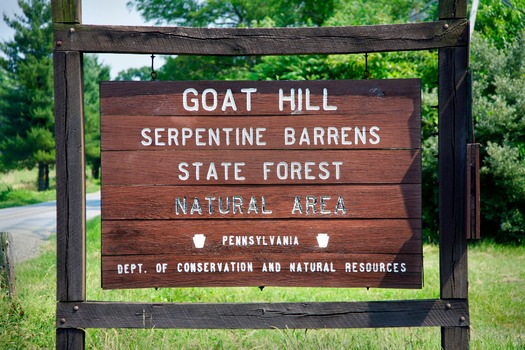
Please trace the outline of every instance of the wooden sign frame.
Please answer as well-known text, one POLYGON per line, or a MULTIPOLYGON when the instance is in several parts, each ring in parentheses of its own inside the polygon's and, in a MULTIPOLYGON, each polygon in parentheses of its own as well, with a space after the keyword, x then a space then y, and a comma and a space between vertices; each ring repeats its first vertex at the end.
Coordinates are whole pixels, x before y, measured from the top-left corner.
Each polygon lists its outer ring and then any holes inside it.
POLYGON ((469 83, 468 62, 469 42, 466 0, 439 0, 439 21, 409 24, 354 27, 290 28, 191 28, 106 26, 82 25, 81 0, 52 0, 54 32, 54 57, 57 182, 57 349, 82 349, 85 345, 85 328, 255 328, 356 328, 441 326, 441 342, 444 349, 466 349, 469 345, 469 326, 467 248, 467 179, 468 93, 469 83), (363 53, 439 49, 439 173, 440 299, 342 303, 184 304, 113 303, 86 301, 85 230, 85 175, 82 55, 88 52, 207 55, 274 55, 363 53), (179 315, 193 315, 187 319, 179 315))

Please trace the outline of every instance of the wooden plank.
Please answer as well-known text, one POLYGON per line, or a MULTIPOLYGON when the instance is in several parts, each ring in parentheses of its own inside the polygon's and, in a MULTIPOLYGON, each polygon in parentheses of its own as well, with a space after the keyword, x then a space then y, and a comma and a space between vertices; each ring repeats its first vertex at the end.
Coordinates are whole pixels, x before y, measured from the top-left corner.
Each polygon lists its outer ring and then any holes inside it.
POLYGON ((334 287, 422 288, 422 260, 420 254, 328 254, 308 253, 296 254, 278 253, 255 256, 233 256, 216 254, 207 256, 197 256, 193 254, 177 255, 146 255, 102 256, 102 289, 179 287, 241 287, 245 286, 334 287))
POLYGON ((183 221, 175 223, 171 221, 104 221, 102 229, 102 255, 193 254, 202 257, 220 254, 231 256, 251 255, 271 253, 285 253, 289 254, 310 253, 324 254, 367 253, 375 254, 384 253, 421 254, 421 221, 417 219, 410 220, 325 220, 321 221, 303 220, 284 220, 277 223, 257 220, 245 220, 241 222, 219 221, 208 223, 200 221, 193 222, 183 221), (196 233, 205 234, 205 245, 197 250, 192 239, 196 233), (327 233, 329 238, 328 245, 324 248, 319 247, 317 237, 320 232, 327 233))
POLYGON ((84 130, 82 74, 82 54, 77 52, 61 53, 56 52, 54 56, 55 70, 55 107, 57 170, 57 263, 58 275, 57 300, 62 301, 85 300, 85 274, 84 270, 85 258, 85 191, 84 178, 85 174, 84 149, 84 130))
POLYGON ((207 225, 184 222, 174 225, 169 222, 149 221, 103 221, 102 264, 104 288, 121 288, 211 286, 244 286, 249 285, 349 287, 421 288, 422 260, 421 229, 420 220, 383 220, 368 221, 360 220, 331 222, 315 221, 254 222, 250 219, 240 225, 222 221, 207 225), (206 234, 206 242, 201 249, 193 241, 194 233, 206 234), (329 238, 327 246, 323 247, 317 242, 318 232, 326 232, 329 238), (315 273, 308 272, 308 263, 322 264, 315 273), (184 270, 186 266, 204 269, 192 274, 184 270), (220 265, 234 263, 233 270, 222 271, 220 265), (388 270, 389 263, 397 264, 397 271, 388 270), (249 236, 235 237, 236 232, 244 235, 251 234, 252 245, 249 236), (235 269, 244 268, 245 272, 237 273, 235 269), (265 268, 269 270, 275 269, 274 273, 265 272, 265 268), (322 229, 317 227, 317 223, 324 224, 322 229), (159 266, 166 270, 159 273, 159 266))
POLYGON ((101 26, 91 25, 54 25, 55 41, 61 44, 55 46, 55 50, 74 50, 99 53, 152 53, 176 55, 180 54, 201 55, 227 55, 234 56, 253 55, 332 54, 418 50, 423 50, 466 45, 469 38, 462 33, 468 26, 467 20, 448 20, 450 21, 427 22, 407 24, 343 27, 287 28, 208 28, 162 27, 101 26))
POLYGON ((202 81, 180 82, 101 82, 101 115, 170 116, 182 116, 186 115, 201 116, 237 116, 284 115, 289 116, 310 115, 314 116, 343 115, 347 116, 390 113, 393 119, 410 117, 419 118, 421 89, 419 79, 394 79, 390 80, 337 80, 315 81, 202 81))
MULTIPOLYGON (((468 298, 468 265, 466 233, 467 213, 466 195, 467 191, 466 181, 467 159, 468 109, 468 83, 467 74, 469 52, 468 48, 445 48, 439 50, 439 177, 440 181, 439 202, 440 222, 439 226, 440 238, 440 288, 441 298, 468 298)), ((442 327, 442 334, 441 341, 443 349, 467 349, 469 342, 469 327, 458 328, 442 327)), ((439 19, 457 18, 462 19, 466 18, 467 0, 440 0, 439 5, 439 19)))
POLYGON ((461 317, 465 317, 464 325, 468 326, 470 322, 468 315, 468 301, 463 299, 451 299, 449 300, 420 300, 324 303, 280 303, 226 304, 163 304, 90 302, 86 303, 59 303, 57 316, 63 323, 58 322, 57 327, 100 328, 177 328, 202 329, 296 329, 410 327, 446 326, 453 327, 459 326, 461 317))
POLYGON ((201 150, 214 149, 367 149, 390 148, 421 148, 420 120, 409 113, 392 115, 392 111, 383 113, 361 114, 349 116, 338 115, 318 116, 295 116, 288 118, 269 116, 262 116, 241 118, 237 117, 208 117, 186 116, 177 117, 155 116, 124 116, 106 115, 101 118, 102 151, 129 150, 155 150, 162 151, 168 149, 201 150), (199 134, 199 140, 192 136, 199 134), (236 142, 238 134, 240 142, 236 142))
POLYGON ((7 290, 7 295, 10 299, 15 298, 16 294, 16 280, 15 276, 14 265, 13 250, 11 246, 13 241, 12 236, 9 232, 0 232, 0 292, 7 290))
POLYGON ((466 186, 467 160, 467 133, 468 127, 466 97, 466 62, 467 50, 457 49, 441 49, 440 54, 440 97, 439 130, 440 134, 439 145, 439 160, 440 194, 439 200, 440 212, 440 245, 447 248, 440 250, 441 258, 440 264, 442 277, 442 298, 452 297, 467 298, 468 292, 467 266, 466 215, 466 196, 468 192, 466 186))
POLYGON ((83 0, 52 0, 52 9, 53 23, 56 24, 60 23, 63 24, 77 24, 81 23, 82 13, 81 14, 82 9, 81 2, 83 0))
POLYGON ((206 186, 104 186, 102 192, 102 216, 104 220, 138 219, 143 220, 167 219, 176 220, 213 220, 233 219, 237 220, 254 219, 262 220, 275 219, 391 219, 421 218, 421 184, 407 184, 405 185, 379 185, 369 186, 365 185, 311 186, 258 186, 254 187, 206 186))
MULTIPOLYGON (((84 128, 82 64, 82 54, 78 52, 53 52, 55 92, 56 164, 57 218, 57 301, 85 301, 85 193, 84 128)), ((56 349, 84 349, 84 332, 80 330, 56 330, 56 349)))
POLYGON ((199 151, 191 152, 167 151, 163 152, 147 151, 103 152, 102 157, 102 176, 105 185, 193 185, 208 186, 213 185, 304 184, 379 184, 420 183, 421 161, 419 150, 360 150, 310 151, 306 161, 304 151, 294 150, 267 150, 255 151, 199 151))
MULTIPOLYGON (((59 53, 54 51, 53 57, 54 65, 54 79, 56 155, 57 227, 57 301, 80 301, 85 300, 85 230, 84 135, 82 57, 81 52, 65 52, 59 53)), ((53 24, 63 23, 72 24, 82 23, 82 0, 52 0, 51 5, 53 24)), ((85 349, 85 332, 80 329, 56 329, 56 349, 85 349)), ((54 42, 57 46, 62 43, 54 42)))

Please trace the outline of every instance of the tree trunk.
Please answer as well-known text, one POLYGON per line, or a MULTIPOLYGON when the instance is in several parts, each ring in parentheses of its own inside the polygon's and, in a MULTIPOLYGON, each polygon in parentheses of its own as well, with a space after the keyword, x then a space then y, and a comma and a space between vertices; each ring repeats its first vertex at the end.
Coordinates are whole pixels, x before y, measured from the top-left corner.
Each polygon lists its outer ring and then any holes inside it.
POLYGON ((101 164, 100 157, 98 158, 93 160, 92 162, 92 166, 91 170, 93 178, 98 180, 100 175, 100 166, 101 164))
POLYGON ((49 165, 45 163, 39 161, 38 166, 38 191, 44 191, 49 189, 49 165))

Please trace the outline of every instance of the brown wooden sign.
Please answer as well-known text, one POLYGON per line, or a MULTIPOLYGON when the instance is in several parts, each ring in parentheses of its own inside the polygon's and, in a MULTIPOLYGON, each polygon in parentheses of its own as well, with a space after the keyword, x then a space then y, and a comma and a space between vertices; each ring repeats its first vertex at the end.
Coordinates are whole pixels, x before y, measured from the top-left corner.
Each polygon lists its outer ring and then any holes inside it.
POLYGON ((302 286, 419 288, 422 284, 420 112, 420 82, 414 78, 409 80, 228 82, 107 82, 101 83, 102 185, 102 286, 108 288, 219 286, 302 286))

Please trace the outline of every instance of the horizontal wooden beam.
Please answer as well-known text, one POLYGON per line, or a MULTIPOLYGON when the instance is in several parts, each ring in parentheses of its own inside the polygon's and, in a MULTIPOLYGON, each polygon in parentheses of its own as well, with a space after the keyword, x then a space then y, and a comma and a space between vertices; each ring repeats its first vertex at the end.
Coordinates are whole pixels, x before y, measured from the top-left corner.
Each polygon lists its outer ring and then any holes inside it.
POLYGON ((255 55, 338 54, 436 49, 446 47, 467 46, 469 36, 465 34, 468 27, 468 21, 464 19, 406 24, 341 27, 291 28, 209 28, 112 26, 55 24, 55 51, 76 51, 97 53, 170 54, 234 56, 255 55))
POLYGON ((436 300, 427 300, 383 301, 367 302, 284 303, 222 304, 191 304, 161 303, 157 304, 137 303, 91 302, 76 303, 72 302, 59 302, 57 308, 57 328, 174 328, 197 329, 275 329, 356 328, 437 326, 456 327, 464 327, 469 326, 468 300, 464 299, 436 300))

